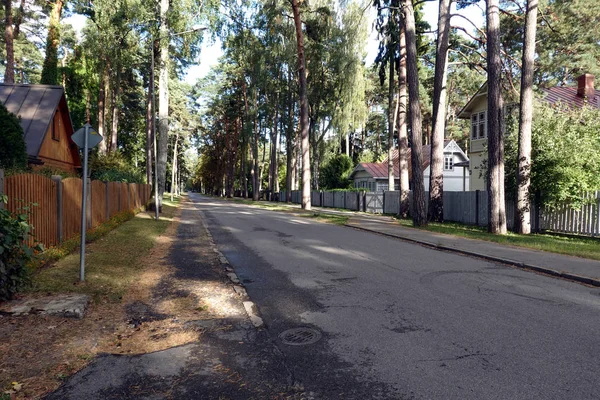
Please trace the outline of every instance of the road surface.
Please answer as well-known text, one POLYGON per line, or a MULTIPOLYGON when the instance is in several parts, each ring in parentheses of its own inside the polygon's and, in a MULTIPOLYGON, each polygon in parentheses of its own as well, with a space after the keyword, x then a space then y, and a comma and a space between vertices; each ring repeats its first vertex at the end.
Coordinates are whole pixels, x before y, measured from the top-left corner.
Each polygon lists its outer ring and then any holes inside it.
POLYGON ((221 201, 192 194, 190 199, 196 203, 216 243, 234 268, 262 315, 268 334, 277 344, 291 383, 302 389, 307 396, 324 399, 600 399, 600 290, 452 253, 438 251, 375 234, 282 213, 221 201), (315 328, 323 337, 314 344, 295 346, 283 344, 278 337, 281 332, 296 327, 315 328))

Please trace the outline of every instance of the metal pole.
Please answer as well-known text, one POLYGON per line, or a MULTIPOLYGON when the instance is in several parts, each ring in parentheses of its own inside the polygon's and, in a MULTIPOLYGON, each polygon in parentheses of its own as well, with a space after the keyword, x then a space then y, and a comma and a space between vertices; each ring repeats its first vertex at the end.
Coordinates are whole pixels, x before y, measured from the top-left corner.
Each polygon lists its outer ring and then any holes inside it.
POLYGON ((85 279, 85 252, 86 230, 86 213, 87 203, 86 199, 87 187, 88 154, 88 140, 90 124, 86 124, 85 127, 84 148, 83 149, 84 153, 83 174, 82 194, 81 227, 80 259, 80 280, 82 283, 85 279))
POLYGON ((155 220, 158 221, 159 219, 159 212, 158 189, 158 167, 157 169, 158 162, 156 132, 155 104, 154 74, 155 61, 154 58, 155 40, 152 41, 151 56, 151 61, 150 82, 149 87, 152 92, 151 100, 152 125, 154 160, 154 176, 155 216, 155 220))

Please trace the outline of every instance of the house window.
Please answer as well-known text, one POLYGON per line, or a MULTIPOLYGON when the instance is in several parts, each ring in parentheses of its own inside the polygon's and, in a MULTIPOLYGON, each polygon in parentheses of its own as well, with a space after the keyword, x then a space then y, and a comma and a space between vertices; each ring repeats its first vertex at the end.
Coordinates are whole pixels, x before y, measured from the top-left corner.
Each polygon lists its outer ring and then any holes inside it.
POLYGON ((57 110, 54 116, 52 126, 52 139, 58 141, 60 140, 60 130, 61 122, 60 117, 59 110, 57 110))
POLYGON ((447 171, 453 171, 453 157, 451 156, 445 156, 444 159, 444 170, 447 171))
POLYGON ((482 139, 487 137, 487 110, 482 112, 476 113, 471 116, 471 139, 482 139))

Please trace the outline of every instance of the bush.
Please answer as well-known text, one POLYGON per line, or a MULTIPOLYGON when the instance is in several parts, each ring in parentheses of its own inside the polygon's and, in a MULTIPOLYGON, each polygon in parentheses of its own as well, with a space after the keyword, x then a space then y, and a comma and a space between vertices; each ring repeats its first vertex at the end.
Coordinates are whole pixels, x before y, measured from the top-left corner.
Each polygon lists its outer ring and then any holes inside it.
POLYGON ((105 154, 96 154, 91 157, 89 161, 89 168, 91 172, 91 179, 95 180, 115 182, 138 183, 145 183, 145 175, 134 169, 121 153, 117 152, 112 152, 105 154))
POLYGON ((14 114, 10 113, 2 103, 0 103, 0 167, 8 169, 23 169, 27 167, 27 156, 26 145, 24 139, 24 134, 19 120, 14 114))
MULTIPOLYGON (((36 250, 41 251, 42 247, 39 245, 33 248, 28 245, 28 241, 31 229, 31 225, 27 222, 28 218, 27 213, 17 214, 14 215, 4 208, 0 210, 0 301, 9 300, 21 289, 28 284, 29 280, 27 266, 32 259, 36 250)), ((3 195, 0 199, 0 202, 7 203, 7 196, 3 195)))
POLYGON ((333 189, 347 189, 351 187, 352 181, 348 177, 352 171, 353 167, 352 159, 344 154, 340 154, 331 158, 321 169, 319 179, 320 187, 326 190, 333 189))

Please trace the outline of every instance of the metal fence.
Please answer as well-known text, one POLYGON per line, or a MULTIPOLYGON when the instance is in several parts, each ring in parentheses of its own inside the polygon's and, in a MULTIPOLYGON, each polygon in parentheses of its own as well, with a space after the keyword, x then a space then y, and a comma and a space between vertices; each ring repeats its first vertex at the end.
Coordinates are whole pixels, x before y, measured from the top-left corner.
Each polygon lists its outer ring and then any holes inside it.
MULTIPOLYGON (((548 230, 559 232, 596 236, 600 236, 600 191, 586 194, 586 204, 579 209, 575 209, 566 205, 555 210, 541 209, 532 204, 531 211, 531 225, 533 231, 548 230)), ((313 191, 311 195, 312 205, 331 208, 338 208, 377 214, 399 214, 400 191, 363 192, 344 191, 313 191)), ((444 192, 444 220, 472 225, 486 226, 488 222, 488 197, 486 191, 472 191, 468 192, 444 192)), ((514 228, 515 206, 514 200, 507 200, 505 204, 507 224, 508 229, 514 228)), ((292 191, 292 203, 301 204, 301 191, 292 191)), ((409 195, 409 212, 412 213, 413 200, 411 191, 409 195)), ((286 202, 286 192, 282 191, 279 196, 279 201, 286 202)), ((426 210, 428 205, 428 198, 426 192, 426 210)))

